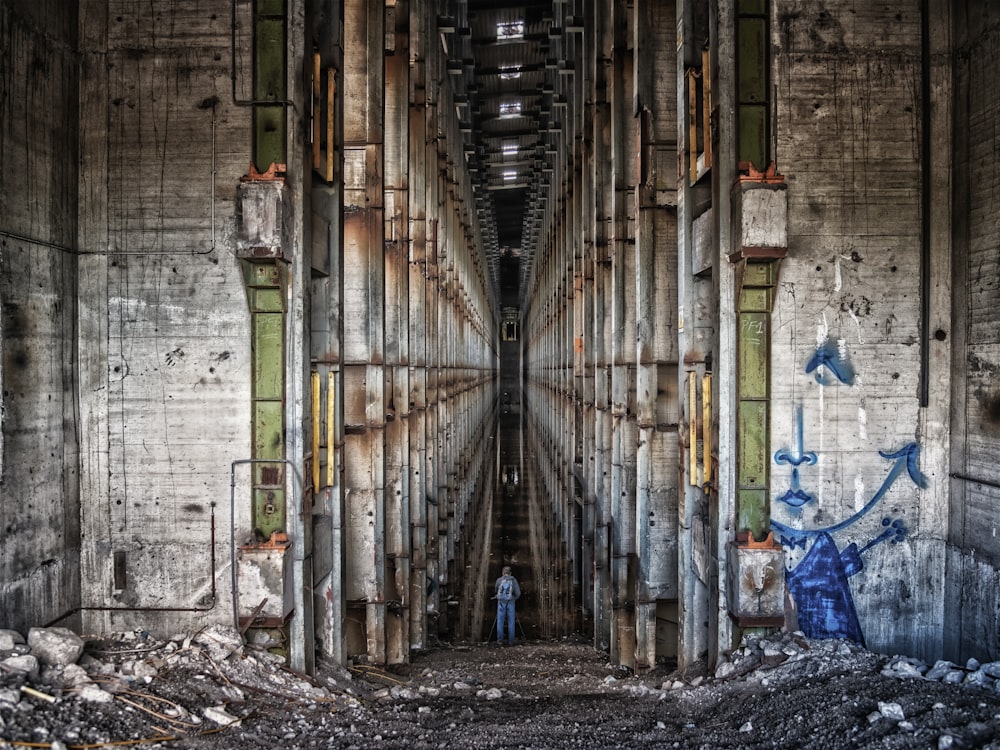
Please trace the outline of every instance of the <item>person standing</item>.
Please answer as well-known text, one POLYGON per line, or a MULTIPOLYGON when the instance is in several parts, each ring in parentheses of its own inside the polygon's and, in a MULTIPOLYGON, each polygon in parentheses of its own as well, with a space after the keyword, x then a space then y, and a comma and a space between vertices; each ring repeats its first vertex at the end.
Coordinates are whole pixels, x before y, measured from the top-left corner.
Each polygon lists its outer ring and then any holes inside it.
POLYGON ((505 643, 504 634, 506 624, 507 645, 513 645, 515 640, 515 625, 516 621, 515 602, 522 595, 518 580, 512 575, 510 566, 503 566, 502 574, 495 582, 495 598, 497 602, 497 615, 496 619, 497 637, 498 643, 505 643))

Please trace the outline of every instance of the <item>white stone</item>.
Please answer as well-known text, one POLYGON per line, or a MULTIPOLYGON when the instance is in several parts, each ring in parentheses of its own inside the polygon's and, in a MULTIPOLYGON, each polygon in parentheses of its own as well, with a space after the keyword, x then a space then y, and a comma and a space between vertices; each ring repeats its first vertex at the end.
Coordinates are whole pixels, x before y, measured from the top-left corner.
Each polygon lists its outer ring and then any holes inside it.
POLYGON ((80 666, 75 664, 65 666, 62 673, 62 681, 64 685, 70 688, 82 687, 83 685, 92 684, 92 680, 84 669, 80 666))
POLYGON ((13 672, 18 674, 37 675, 39 668, 39 661, 33 654, 10 656, 0 662, 3 667, 3 671, 13 672))
POLYGON ((753 727, 752 722, 748 721, 741 726, 739 731, 743 733, 749 732, 753 731, 753 727))
POLYGON ((202 713, 205 718, 221 726, 236 725, 240 725, 240 720, 236 717, 226 712, 223 706, 205 707, 202 713))
MULTIPOLYGON (((17 631, 6 629, 0 629, 0 638, 7 639, 13 644, 25 644, 26 641, 23 635, 17 631)), ((12 646, 7 649, 12 648, 12 646)))
POLYGON ((726 661, 721 663, 716 669, 715 676, 718 679, 725 679, 735 674, 737 670, 736 665, 731 662, 726 661))
POLYGON ((879 713, 885 718, 896 721, 902 721, 906 719, 905 714, 900 704, 895 702, 885 702, 879 701, 878 703, 879 713))
POLYGON ((87 684, 75 691, 75 694, 80 700, 91 703, 107 703, 113 700, 112 694, 93 684, 87 684))
POLYGON ((42 663, 50 665, 66 665, 76 663, 83 652, 84 642, 80 636, 66 628, 55 627, 51 628, 30 628, 27 641, 33 653, 42 663))

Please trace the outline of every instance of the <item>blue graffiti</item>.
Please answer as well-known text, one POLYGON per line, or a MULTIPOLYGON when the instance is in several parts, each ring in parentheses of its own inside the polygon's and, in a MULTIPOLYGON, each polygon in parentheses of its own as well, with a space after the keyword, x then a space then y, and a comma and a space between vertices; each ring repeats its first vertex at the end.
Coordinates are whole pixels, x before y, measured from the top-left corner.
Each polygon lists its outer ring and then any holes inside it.
POLYGON ((836 379, 847 385, 853 385, 855 380, 855 374, 853 366, 848 358, 840 353, 836 343, 828 339, 814 353, 807 364, 805 370, 807 374, 816 371, 815 378, 820 385, 834 385, 836 379))
POLYGON ((779 464, 788 464, 792 466, 790 489, 775 499, 788 504, 792 507, 800 507, 813 500, 814 496, 801 489, 799 477, 799 466, 803 464, 814 465, 818 462, 816 452, 803 452, 803 417, 801 403, 797 407, 797 450, 794 455, 789 450, 782 449, 775 454, 775 462, 779 464))
POLYGON ((849 576, 860 570, 860 557, 854 544, 841 553, 829 534, 821 533, 805 557, 794 570, 786 574, 787 587, 797 606, 799 627, 807 636, 815 638, 843 637, 865 644, 848 581, 849 576))
POLYGON ((810 538, 815 539, 801 562, 792 570, 786 572, 786 583, 798 609, 799 628, 808 636, 819 638, 842 637, 851 639, 863 645, 864 641, 848 579, 863 569, 862 553, 883 542, 898 543, 904 540, 908 531, 902 519, 893 520, 888 517, 882 518, 883 531, 861 549, 853 542, 839 551, 831 535, 857 522, 874 508, 904 470, 917 487, 926 488, 927 480, 918 467, 919 445, 911 443, 893 453, 879 452, 883 458, 895 460, 880 488, 862 509, 843 521, 823 528, 798 530, 772 520, 771 525, 779 535, 782 546, 793 550, 797 547, 805 549, 810 538))

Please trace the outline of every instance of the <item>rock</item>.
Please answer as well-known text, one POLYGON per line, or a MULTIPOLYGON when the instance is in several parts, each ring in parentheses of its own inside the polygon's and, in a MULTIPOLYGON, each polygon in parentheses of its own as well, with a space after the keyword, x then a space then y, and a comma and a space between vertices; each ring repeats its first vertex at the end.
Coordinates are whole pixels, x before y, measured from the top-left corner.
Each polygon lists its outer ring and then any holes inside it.
POLYGON ((14 649, 15 645, 24 643, 24 639, 17 631, 2 629, 0 629, 0 651, 10 651, 14 649))
POLYGON ((18 674, 34 676, 38 674, 39 668, 39 662, 35 655, 28 654, 26 655, 17 655, 8 657, 0 662, 4 672, 10 672, 18 674))
POLYGON ((985 663, 981 667, 982 671, 988 676, 994 679, 1000 679, 1000 661, 985 663))
POLYGON ((938 681, 942 680, 947 673, 955 669, 955 666, 953 662, 946 660, 937 660, 933 666, 925 673, 924 677, 929 680, 938 681))
POLYGON ((503 697, 502 691, 497 688, 492 688, 488 689, 477 691, 477 697, 483 699, 490 701, 499 699, 503 697))
POLYGON ((924 677, 919 668, 907 660, 898 660, 885 667, 881 672, 884 676, 902 679, 918 679, 924 677))
POLYGON ((753 730, 753 726, 752 722, 748 721, 741 726, 739 730, 741 733, 752 732, 753 730))
POLYGON ((76 697, 84 702, 93 703, 107 703, 113 700, 112 694, 93 684, 87 684, 75 691, 76 697))
POLYGON ((716 679, 725 679, 736 674, 737 668, 733 662, 725 661, 720 664, 717 668, 715 674, 716 679))
MULTIPOLYGON (((233 629, 219 625, 215 625, 201 630, 194 639, 194 643, 204 647, 213 661, 222 662, 235 652, 242 650, 243 642, 239 633, 233 629)), ((278 657, 279 661, 284 661, 283 657, 278 657)), ((266 652, 261 656, 267 656, 266 652)))
POLYGON ((88 684, 92 684, 91 678, 83 668, 77 664, 72 664, 65 667, 62 671, 61 682, 65 688, 73 689, 78 688, 88 684))
POLYGON ((205 718, 221 726, 240 725, 240 719, 226 712, 224 706, 212 706, 204 708, 202 713, 205 718))
POLYGON ((993 681, 989 679, 981 669, 976 670, 968 673, 965 677, 964 684, 980 687, 987 687, 992 685, 993 681))
POLYGON ((67 628, 55 627, 51 628, 30 628, 27 641, 33 653, 42 663, 50 665, 62 665, 75 664, 83 652, 84 642, 82 638, 67 628))
POLYGON ((938 750, 948 750, 951 748, 955 747, 955 741, 953 736, 947 734, 943 734, 938 739, 937 746, 938 750))
POLYGON ((885 702, 879 701, 878 703, 879 713, 885 718, 899 722, 905 720, 905 714, 900 704, 895 702, 885 702))
POLYGON ((394 698, 404 700, 412 700, 418 697, 418 692, 411 688, 407 687, 394 687, 390 689, 390 695, 394 698))
POLYGON ((970 658, 967 662, 965 667, 967 671, 976 671, 981 667, 981 663, 975 658, 970 658))

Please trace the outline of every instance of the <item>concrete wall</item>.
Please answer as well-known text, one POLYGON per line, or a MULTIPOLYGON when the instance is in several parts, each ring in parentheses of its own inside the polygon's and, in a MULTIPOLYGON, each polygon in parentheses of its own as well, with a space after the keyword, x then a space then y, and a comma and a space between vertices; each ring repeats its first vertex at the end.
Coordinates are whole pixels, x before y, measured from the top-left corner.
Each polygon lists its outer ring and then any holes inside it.
POLYGON ((76 8, 54 0, 23 2, 18 0, 0 4, 0 45, 5 59, 0 72, 0 352, 0 384, 0 627, 19 629, 53 620, 80 605, 78 569, 80 551, 77 420, 74 388, 77 245, 76 8))
MULTIPOLYGON (((773 3, 773 91, 776 96, 776 162, 788 185, 788 257, 783 263, 773 317, 771 451, 772 520, 786 552, 788 587, 800 596, 799 626, 809 634, 851 636, 880 651, 933 655, 941 623, 942 547, 946 537, 947 435, 927 426, 948 391, 932 393, 929 406, 921 404, 921 304, 936 304, 921 288, 921 273, 946 273, 950 261, 945 254, 933 257, 934 269, 921 269, 921 243, 923 235, 922 174, 928 167, 921 140, 926 103, 921 97, 921 14, 917 1, 859 5, 808 1, 773 3)), ((934 153, 948 148, 947 140, 931 141, 934 153)), ((947 317, 947 307, 929 312, 947 317)))
POLYGON ((955 349, 954 407, 952 411, 952 470, 956 476, 953 482, 946 596, 949 617, 945 624, 945 647, 951 658, 980 657, 997 658, 1000 651, 997 592, 1000 588, 1000 546, 996 510, 1000 497, 1000 467, 996 458, 1000 436, 1000 213, 996 196, 1000 195, 1000 156, 996 123, 1000 115, 1000 81, 994 73, 1000 64, 1000 11, 990 2, 960 2, 954 18, 955 151, 954 166, 955 206, 955 282, 954 325, 950 332, 955 349))
MULTIPOLYGON (((142 619, 146 628, 167 631, 199 622, 204 617, 228 621, 230 461, 249 457, 249 337, 247 305, 238 262, 231 252, 235 188, 250 164, 250 111, 233 103, 229 13, 226 7, 193 2, 135 4, 93 2, 81 8, 81 30, 100 47, 92 65, 84 66, 81 92, 85 127, 83 183, 97 187, 87 194, 89 257, 81 285, 81 349, 88 354, 81 366, 80 408, 88 425, 82 437, 84 560, 81 573, 86 628, 113 629, 142 619), (136 616, 132 608, 166 610, 136 616)), ((236 95, 247 97, 248 58, 238 49, 236 95)), ((249 46, 245 24, 237 32, 241 50, 249 46)), ((240 492, 238 507, 246 508, 245 491, 240 492)))

